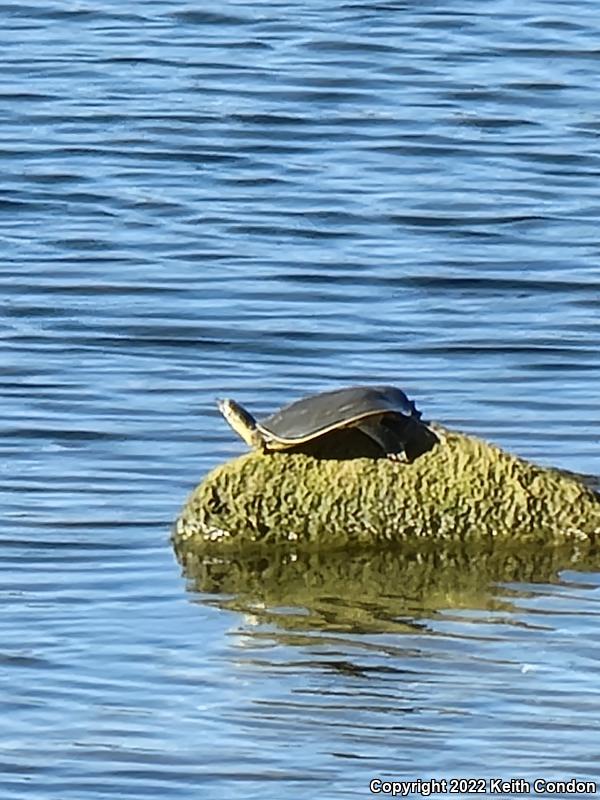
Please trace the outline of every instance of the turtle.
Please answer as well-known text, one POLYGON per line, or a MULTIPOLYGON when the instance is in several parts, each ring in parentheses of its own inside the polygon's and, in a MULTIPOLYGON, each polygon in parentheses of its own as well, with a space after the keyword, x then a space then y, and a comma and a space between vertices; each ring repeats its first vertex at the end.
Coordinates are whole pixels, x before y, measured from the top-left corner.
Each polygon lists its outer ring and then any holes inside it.
POLYGON ((257 420, 243 406, 231 399, 217 400, 218 408, 233 430, 252 448, 263 452, 282 451, 299 447, 340 429, 357 428, 374 442, 390 460, 407 462, 433 447, 440 440, 429 426, 421 421, 421 413, 403 391, 393 386, 379 385, 375 386, 354 386, 307 396, 284 407, 267 417, 257 420))

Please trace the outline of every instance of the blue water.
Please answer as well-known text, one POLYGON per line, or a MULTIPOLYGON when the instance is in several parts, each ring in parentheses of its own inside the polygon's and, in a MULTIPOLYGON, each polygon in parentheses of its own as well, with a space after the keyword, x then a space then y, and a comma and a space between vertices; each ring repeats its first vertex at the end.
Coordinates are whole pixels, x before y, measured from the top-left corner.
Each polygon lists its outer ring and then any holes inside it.
POLYGON ((185 4, 181 2, 48 2, 0 4, 0 240, 0 337, 1 554, 0 569, 0 793, 3 800, 97 800, 101 798, 368 798, 370 778, 492 777, 600 778, 597 754, 600 712, 600 572, 568 561, 522 576, 501 573, 470 593, 450 568, 434 594, 419 596, 383 582, 368 604, 359 597, 319 595, 319 573, 308 573, 310 602, 283 582, 271 607, 258 581, 243 594, 182 575, 169 542, 170 526, 187 495, 208 469, 244 449, 216 413, 214 398, 226 394, 266 413, 308 392, 362 382, 397 383, 416 399, 426 416, 490 439, 528 459, 599 475, 600 354, 598 3, 494 1, 453 3, 343 2, 185 4))

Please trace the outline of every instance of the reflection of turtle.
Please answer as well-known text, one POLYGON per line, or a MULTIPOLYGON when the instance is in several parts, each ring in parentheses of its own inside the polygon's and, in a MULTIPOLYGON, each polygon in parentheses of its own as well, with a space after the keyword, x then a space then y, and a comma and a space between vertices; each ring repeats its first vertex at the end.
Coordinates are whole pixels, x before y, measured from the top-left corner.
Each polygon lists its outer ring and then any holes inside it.
POLYGON ((219 409, 234 431, 252 448, 265 451, 287 450, 309 443, 331 432, 346 428, 357 428, 374 442, 392 460, 409 460, 432 448, 439 440, 435 433, 424 423, 420 421, 421 414, 402 391, 392 386, 374 386, 370 387, 353 387, 310 396, 293 403, 259 421, 235 401, 227 399, 218 402, 219 409))

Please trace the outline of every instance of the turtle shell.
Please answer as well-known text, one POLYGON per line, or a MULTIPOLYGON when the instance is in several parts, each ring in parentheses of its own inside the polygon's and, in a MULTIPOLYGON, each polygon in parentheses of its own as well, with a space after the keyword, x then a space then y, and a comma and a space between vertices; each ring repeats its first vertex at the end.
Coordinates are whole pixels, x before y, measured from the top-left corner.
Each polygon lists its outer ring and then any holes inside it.
POLYGON ((339 428, 352 426, 369 417, 384 414, 396 414, 419 420, 421 416, 415 405, 401 390, 391 386, 358 386, 312 395, 288 405, 257 423, 259 430, 278 442, 293 444, 305 442, 339 428))

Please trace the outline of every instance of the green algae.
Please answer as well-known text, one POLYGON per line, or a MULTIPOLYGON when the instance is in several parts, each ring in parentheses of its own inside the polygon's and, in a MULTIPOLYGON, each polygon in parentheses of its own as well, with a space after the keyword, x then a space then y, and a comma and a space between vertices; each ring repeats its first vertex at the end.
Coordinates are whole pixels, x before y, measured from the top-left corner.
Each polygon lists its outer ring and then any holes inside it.
POLYGON ((465 543, 499 539, 538 543, 574 541, 591 542, 600 531, 600 496, 576 476, 532 464, 477 438, 433 426, 442 442, 409 464, 399 464, 370 454, 350 430, 326 442, 320 440, 312 451, 265 454, 253 452, 222 465, 209 474, 190 496, 174 528, 174 542, 191 544, 205 552, 229 551, 246 547, 341 548, 378 546, 405 541, 428 540, 465 543))

